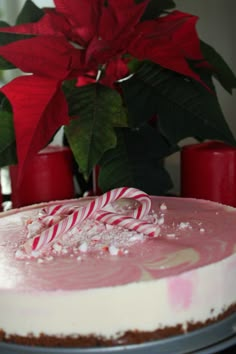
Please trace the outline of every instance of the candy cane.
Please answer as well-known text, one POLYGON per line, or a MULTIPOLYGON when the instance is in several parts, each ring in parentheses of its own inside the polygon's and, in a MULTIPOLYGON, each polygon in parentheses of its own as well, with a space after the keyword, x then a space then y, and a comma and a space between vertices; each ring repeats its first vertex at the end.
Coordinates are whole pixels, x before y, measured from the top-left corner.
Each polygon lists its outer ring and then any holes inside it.
MULTIPOLYGON (((142 204, 138 208, 133 211, 133 217, 137 218, 141 218, 145 216, 150 211, 151 205, 151 201, 149 196, 145 193, 135 188, 122 187, 120 188, 114 189, 106 193, 90 202, 85 208, 88 208, 91 203, 96 202, 96 206, 93 211, 99 210, 107 205, 112 202, 122 198, 131 198, 137 200, 142 204)), ((48 207, 43 209, 46 213, 50 215, 54 215, 64 213, 70 214, 68 213, 75 211, 79 207, 59 204, 59 205, 48 207)))
MULTIPOLYGON (((28 240, 24 246, 27 251, 30 247, 34 251, 38 251, 48 244, 55 240, 58 236, 72 229, 75 225, 79 225, 84 220, 89 217, 92 217, 95 213, 103 208, 110 203, 116 200, 123 198, 132 198, 140 202, 140 206, 131 213, 131 217, 135 218, 133 221, 133 227, 136 228, 135 219, 139 219, 143 218, 150 211, 151 205, 151 201, 149 196, 145 193, 139 190, 134 188, 123 187, 121 188, 114 189, 92 200, 86 205, 78 208, 74 210, 70 208, 59 205, 48 208, 49 215, 54 215, 63 211, 64 212, 69 210, 73 213, 62 220, 45 230, 39 235, 34 236, 32 239, 28 240)), ((128 224, 130 230, 132 227, 131 219, 128 224)), ((150 233, 150 235, 153 235, 153 229, 150 233)), ((125 228, 125 223, 123 220, 123 224, 125 228)), ((118 221, 115 222, 118 224, 118 221)))
POLYGON ((94 218, 97 220, 107 224, 119 226, 130 230, 145 234, 146 235, 153 237, 157 237, 159 235, 160 231, 160 227, 157 225, 149 223, 144 221, 120 214, 111 212, 105 212, 99 211, 95 213, 94 218))

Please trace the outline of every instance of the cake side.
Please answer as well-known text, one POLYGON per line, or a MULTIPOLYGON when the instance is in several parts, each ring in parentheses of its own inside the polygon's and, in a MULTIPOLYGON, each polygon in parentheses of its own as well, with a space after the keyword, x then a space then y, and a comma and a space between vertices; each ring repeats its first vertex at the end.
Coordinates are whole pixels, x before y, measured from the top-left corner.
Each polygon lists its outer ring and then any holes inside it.
MULTIPOLYGON (((147 331, 130 330, 119 336, 108 338, 95 335, 97 334, 87 335, 63 336, 52 336, 42 333, 36 337, 31 332, 28 336, 10 335, 0 329, 0 342, 30 346, 51 347, 57 348, 58 347, 68 348, 105 347, 126 345, 139 344, 169 338, 167 337, 178 336, 186 333, 181 324, 177 326, 172 328, 168 328, 158 329, 154 331, 147 331)), ((232 305, 230 308, 217 317, 208 320, 203 323, 188 323, 188 332, 200 329, 225 319, 236 312, 236 305, 232 305)))
POLYGON ((173 277, 169 279, 151 282, 127 285, 120 287, 93 290, 70 294, 37 294, 37 298, 33 295, 20 294, 0 296, 0 302, 8 311, 1 312, 1 318, 7 320, 3 323, 2 340, 6 341, 29 344, 69 346, 85 345, 112 345, 134 343, 161 338, 195 329, 223 318, 235 311, 235 256, 216 265, 209 266, 184 274, 178 278, 173 277), (225 271, 231 270, 233 266, 234 273, 226 280, 225 271), (214 274, 219 270, 218 277, 214 274), (179 289, 173 294, 174 288, 179 289), (210 283, 210 287, 205 285, 210 283))

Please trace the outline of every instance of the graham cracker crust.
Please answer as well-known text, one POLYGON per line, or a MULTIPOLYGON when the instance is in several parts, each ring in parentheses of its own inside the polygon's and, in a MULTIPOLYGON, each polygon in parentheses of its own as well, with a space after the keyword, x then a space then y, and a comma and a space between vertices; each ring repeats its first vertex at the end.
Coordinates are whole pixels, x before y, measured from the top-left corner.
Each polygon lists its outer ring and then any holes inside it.
MULTIPOLYGON (((68 336, 61 337, 51 336, 42 333, 39 337, 35 337, 32 333, 26 337, 17 335, 7 335, 4 331, 0 329, 0 342, 22 345, 61 348, 59 347, 70 348, 81 347, 85 348, 92 347, 105 347, 134 344, 140 344, 146 342, 158 340, 181 334, 186 333, 181 324, 174 327, 168 327, 150 332, 134 331, 128 331, 118 337, 108 339, 103 337, 99 337, 92 334, 87 336, 80 336, 80 335, 72 337, 68 336)), ((188 323, 188 327, 187 332, 199 329, 224 319, 236 312, 236 303, 225 310, 220 315, 208 320, 204 322, 188 323)), ((210 311, 214 314, 214 308, 210 311)))

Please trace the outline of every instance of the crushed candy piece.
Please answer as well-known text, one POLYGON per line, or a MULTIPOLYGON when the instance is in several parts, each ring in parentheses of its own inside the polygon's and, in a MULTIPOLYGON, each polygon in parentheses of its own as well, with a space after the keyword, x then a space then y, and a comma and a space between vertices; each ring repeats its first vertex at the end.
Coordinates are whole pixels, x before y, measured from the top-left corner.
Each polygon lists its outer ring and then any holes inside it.
POLYGON ((159 225, 163 225, 164 223, 164 217, 162 216, 157 220, 158 224, 159 225))
POLYGON ((62 250, 62 245, 58 243, 54 243, 52 247, 53 247, 53 249, 56 253, 60 253, 62 250))
POLYGON ((80 252, 86 253, 88 250, 88 246, 87 242, 83 242, 79 247, 80 252))
POLYGON ((166 235, 168 238, 175 238, 176 236, 176 234, 172 233, 170 233, 166 235))
POLYGON ((113 245, 112 244, 109 248, 109 253, 112 255, 118 255, 120 250, 116 247, 113 245))
POLYGON ((162 203, 160 206, 160 210, 165 211, 163 210, 167 210, 167 207, 165 203, 162 203))
POLYGON ((189 222, 181 222, 179 225, 179 229, 183 229, 192 228, 192 227, 189 222))
POLYGON ((53 256, 50 256, 46 257, 46 260, 49 261, 53 261, 54 259, 54 257, 53 256))

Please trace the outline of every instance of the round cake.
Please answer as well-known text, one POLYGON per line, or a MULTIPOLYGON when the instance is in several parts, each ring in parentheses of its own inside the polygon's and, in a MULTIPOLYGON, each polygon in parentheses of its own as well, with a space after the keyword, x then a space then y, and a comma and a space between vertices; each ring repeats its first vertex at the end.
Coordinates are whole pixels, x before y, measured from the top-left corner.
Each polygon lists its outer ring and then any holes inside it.
POLYGON ((91 206, 91 199, 86 198, 41 204, 0 213, 0 341, 33 345, 62 347, 109 346, 145 342, 187 332, 219 320, 236 311, 236 209, 209 201, 168 197, 150 197, 151 209, 144 215, 135 215, 139 221, 138 227, 134 219, 135 210, 139 209, 142 203, 136 200, 122 198, 106 206, 109 221, 90 212, 78 222, 78 213, 91 206), (77 210, 76 220, 69 225, 69 218, 75 215, 77 210), (123 224, 125 216, 131 224, 123 224), (112 212, 116 220, 111 222, 112 212), (47 233, 49 229, 54 231, 51 235, 47 233))

